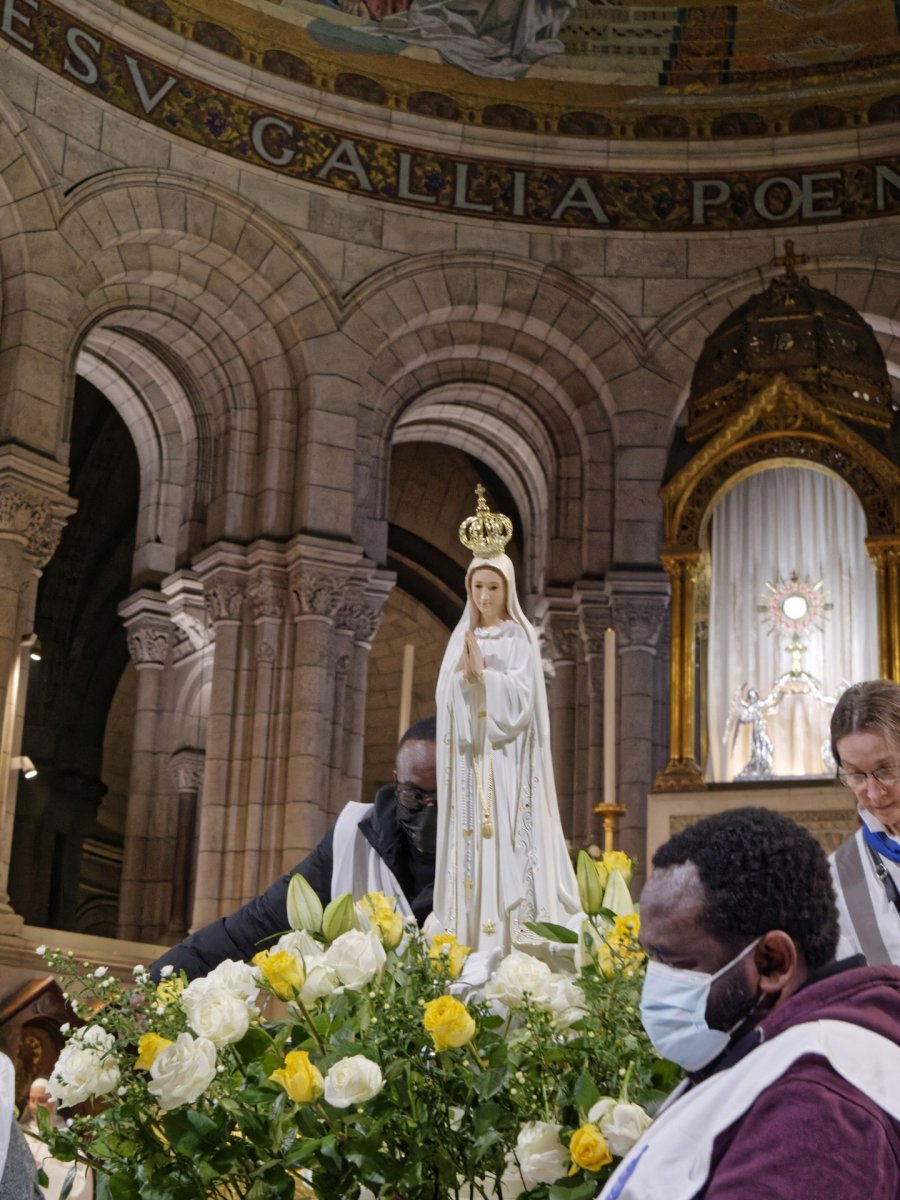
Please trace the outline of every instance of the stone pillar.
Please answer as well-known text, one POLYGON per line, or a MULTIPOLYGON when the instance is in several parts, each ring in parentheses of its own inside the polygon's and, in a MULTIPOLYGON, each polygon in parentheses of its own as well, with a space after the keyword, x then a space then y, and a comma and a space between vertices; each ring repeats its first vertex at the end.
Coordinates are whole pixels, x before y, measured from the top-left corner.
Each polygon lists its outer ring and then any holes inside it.
POLYGON ((545 636, 554 672, 547 687, 554 775, 561 819, 567 836, 579 846, 587 840, 591 825, 591 810, 589 806, 576 804, 576 766, 578 747, 576 712, 576 685, 581 643, 578 616, 573 600, 543 597, 536 606, 535 619, 545 636))
POLYGON ((8 882, 19 773, 11 761, 20 754, 29 655, 22 639, 32 632, 38 581, 42 569, 56 549, 65 523, 77 507, 66 493, 66 474, 58 465, 20 447, 0 446, 0 936, 18 936, 23 923, 9 905, 8 882))
POLYGON ((617 801, 627 809, 620 825, 618 847, 643 861, 646 838, 646 798, 654 782, 654 700, 657 648, 669 599, 668 583, 660 572, 608 573, 606 584, 611 603, 612 619, 617 638, 618 747, 617 764, 617 801))
POLYGON ((126 627, 128 650, 137 670, 137 693, 124 846, 118 929, 120 938, 139 941, 159 940, 169 920, 170 855, 174 833, 174 815, 159 796, 164 779, 160 761, 165 752, 160 727, 162 674, 168 659, 173 629, 164 596, 143 588, 119 605, 119 613, 126 627))
POLYGON ((203 925, 233 908, 236 893, 235 874, 240 875, 243 830, 238 824, 232 803, 236 774, 239 781, 246 749, 238 688, 242 621, 245 600, 244 556, 237 550, 213 548, 196 568, 203 585, 208 621, 214 646, 210 696, 206 730, 204 792, 200 815, 192 926, 203 925))
POLYGON ((193 748, 182 748, 173 754, 171 760, 171 776, 178 796, 177 825, 172 870, 172 885, 169 921, 166 931, 166 940, 174 943, 183 939, 189 930, 196 846, 197 814, 203 784, 204 752, 193 748))
POLYGON ((340 753, 335 760, 339 770, 338 781, 339 793, 335 798, 337 812, 348 801, 370 799, 361 795, 363 768, 369 655, 388 596, 395 582, 393 573, 370 569, 359 586, 355 587, 339 611, 337 622, 341 631, 349 634, 348 661, 343 693, 340 753))
POLYGON ((284 868, 281 855, 282 809, 286 769, 289 680, 287 664, 289 651, 288 593, 283 551, 270 546, 257 546, 249 554, 249 578, 245 616, 249 623, 247 652, 242 659, 242 670, 247 672, 247 761, 241 775, 242 793, 230 796, 232 804, 242 808, 244 831, 241 844, 243 863, 239 895, 258 895, 284 868))
POLYGON ((358 555, 351 561, 348 554, 318 546, 309 538, 295 542, 289 571, 291 600, 294 623, 294 648, 290 713, 288 778, 283 843, 299 859, 316 844, 327 828, 329 813, 329 783, 335 701, 334 620, 344 601, 358 555))

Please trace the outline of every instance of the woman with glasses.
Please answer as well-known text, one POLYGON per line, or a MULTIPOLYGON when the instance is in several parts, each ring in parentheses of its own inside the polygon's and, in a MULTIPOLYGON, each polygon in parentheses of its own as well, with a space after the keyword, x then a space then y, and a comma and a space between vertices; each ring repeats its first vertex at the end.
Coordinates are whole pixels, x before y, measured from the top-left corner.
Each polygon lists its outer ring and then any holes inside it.
POLYGON ((900 684, 882 679, 853 685, 840 696, 831 718, 831 746, 838 766, 838 779, 854 793, 862 823, 858 832, 844 842, 831 859, 840 915, 841 935, 838 958, 863 952, 870 965, 900 964, 900 684))
POLYGON ((519 605, 513 564, 503 551, 513 529, 507 518, 489 512, 480 489, 478 513, 461 527, 461 540, 475 555, 466 574, 467 603, 444 655, 437 688, 438 828, 434 916, 441 929, 477 951, 506 953, 517 944, 536 942, 525 923, 545 920, 564 924, 580 910, 577 888, 560 821, 550 751, 548 706, 537 634, 519 605))

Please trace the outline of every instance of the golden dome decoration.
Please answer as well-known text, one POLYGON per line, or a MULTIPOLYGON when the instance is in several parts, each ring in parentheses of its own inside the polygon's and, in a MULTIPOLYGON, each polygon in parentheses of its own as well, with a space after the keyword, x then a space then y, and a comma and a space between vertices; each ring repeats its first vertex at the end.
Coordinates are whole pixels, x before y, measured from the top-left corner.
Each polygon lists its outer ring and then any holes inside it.
POLYGON ((784 257, 774 260, 786 270, 774 278, 763 292, 754 295, 725 319, 707 340, 695 368, 688 404, 687 440, 696 441, 712 435, 778 374, 784 375, 830 412, 847 420, 887 429, 893 420, 891 388, 884 357, 873 330, 851 306, 797 274, 796 267, 808 260, 794 254, 793 241, 786 240, 784 257))

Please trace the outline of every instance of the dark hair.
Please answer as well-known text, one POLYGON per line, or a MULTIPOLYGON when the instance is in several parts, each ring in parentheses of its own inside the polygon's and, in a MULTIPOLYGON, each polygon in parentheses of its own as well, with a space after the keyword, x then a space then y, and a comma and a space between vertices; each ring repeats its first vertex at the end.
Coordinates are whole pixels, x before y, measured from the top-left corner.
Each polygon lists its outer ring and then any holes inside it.
POLYGON ((846 689, 839 698, 832 715, 830 729, 832 753, 839 767, 841 760, 837 750, 837 741, 845 735, 870 729, 881 734, 889 748, 900 753, 900 683, 887 680, 873 680, 855 684, 846 689))
POLYGON ((432 715, 419 720, 409 727, 403 735, 398 745, 398 750, 408 742, 436 742, 436 717, 432 715))
POLYGON ((702 920, 707 930, 736 952, 751 939, 778 928, 790 935, 811 971, 833 961, 838 943, 838 915, 831 875, 824 851, 809 831, 778 813, 761 808, 746 807, 717 814, 686 827, 658 849, 653 858, 654 868, 666 868, 690 862, 696 865, 705 894, 702 920))

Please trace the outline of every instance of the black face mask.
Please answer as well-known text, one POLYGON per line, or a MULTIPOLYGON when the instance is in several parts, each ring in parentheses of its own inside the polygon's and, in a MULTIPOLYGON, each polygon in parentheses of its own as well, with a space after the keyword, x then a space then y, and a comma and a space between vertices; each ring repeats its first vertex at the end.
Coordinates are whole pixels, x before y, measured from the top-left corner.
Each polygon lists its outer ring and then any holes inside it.
POLYGON ((397 807, 397 820, 414 849, 422 853, 436 854, 437 820, 437 808, 435 804, 426 805, 413 811, 398 802, 397 807))

